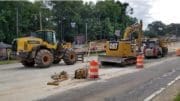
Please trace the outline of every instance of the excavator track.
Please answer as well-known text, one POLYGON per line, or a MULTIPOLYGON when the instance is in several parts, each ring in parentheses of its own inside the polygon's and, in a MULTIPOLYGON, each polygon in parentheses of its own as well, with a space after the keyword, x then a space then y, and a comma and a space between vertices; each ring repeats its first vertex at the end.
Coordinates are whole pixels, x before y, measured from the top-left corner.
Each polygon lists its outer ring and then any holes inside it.
POLYGON ((121 67, 128 65, 132 65, 136 63, 136 57, 119 57, 109 56, 103 55, 99 55, 98 57, 98 61, 102 64, 100 65, 104 65, 115 64, 113 63, 120 65, 118 66, 123 66, 121 67))

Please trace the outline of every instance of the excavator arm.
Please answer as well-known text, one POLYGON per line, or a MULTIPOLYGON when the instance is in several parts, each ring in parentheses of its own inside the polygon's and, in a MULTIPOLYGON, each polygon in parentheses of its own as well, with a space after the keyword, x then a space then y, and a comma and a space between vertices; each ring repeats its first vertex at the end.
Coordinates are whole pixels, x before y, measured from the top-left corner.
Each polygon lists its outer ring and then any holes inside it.
POLYGON ((141 30, 142 32, 142 22, 141 20, 139 25, 139 23, 136 23, 126 28, 124 33, 123 36, 123 40, 129 40, 130 35, 134 32, 139 32, 139 34, 138 33, 138 38, 142 36, 141 35, 139 35, 143 33, 140 33, 141 30))
POLYGON ((140 48, 142 44, 142 40, 143 34, 142 28, 143 24, 142 26, 142 21, 141 19, 140 23, 136 23, 126 28, 125 32, 124 33, 123 40, 130 40, 130 37, 133 32, 138 32, 138 37, 136 41, 136 43, 139 49, 140 49, 140 48))

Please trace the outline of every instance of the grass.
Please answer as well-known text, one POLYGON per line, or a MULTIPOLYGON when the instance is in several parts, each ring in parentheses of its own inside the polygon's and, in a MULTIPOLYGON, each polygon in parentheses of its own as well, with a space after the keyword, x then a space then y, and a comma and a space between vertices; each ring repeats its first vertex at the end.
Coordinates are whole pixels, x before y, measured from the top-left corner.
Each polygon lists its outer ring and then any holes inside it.
POLYGON ((17 63, 19 61, 15 60, 8 60, 10 61, 6 60, 2 60, 4 61, 0 61, 0 65, 7 64, 17 63))
POLYGON ((177 93, 179 94, 175 97, 174 101, 180 101, 180 93, 177 93))

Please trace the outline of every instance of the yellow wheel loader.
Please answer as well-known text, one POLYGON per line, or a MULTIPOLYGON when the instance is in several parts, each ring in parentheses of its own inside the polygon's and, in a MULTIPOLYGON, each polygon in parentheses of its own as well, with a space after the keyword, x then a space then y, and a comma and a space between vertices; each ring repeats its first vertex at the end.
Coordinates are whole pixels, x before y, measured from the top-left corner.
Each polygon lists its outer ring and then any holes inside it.
POLYGON ((107 41, 106 44, 106 54, 104 55, 100 55, 98 56, 98 60, 101 64, 102 65, 106 64, 107 63, 117 63, 123 66, 127 65, 128 64, 132 64, 136 63, 136 57, 139 50, 140 52, 142 41, 143 32, 142 29, 142 21, 139 22, 141 23, 136 23, 126 28, 123 36, 123 37, 124 38, 119 41, 107 41), (135 33, 133 32, 138 32, 138 38, 135 40, 131 40, 131 34, 135 33))
POLYGON ((31 67, 35 65, 38 67, 49 67, 52 63, 57 64, 63 59, 66 64, 68 65, 72 65, 76 62, 77 58, 76 53, 71 49, 69 43, 67 47, 67 45, 60 42, 57 43, 55 35, 55 31, 51 30, 41 30, 37 31, 30 36, 29 37, 25 37, 14 39, 14 41, 12 43, 12 51, 14 51, 16 52, 18 57, 21 61, 22 64, 26 67, 31 67))

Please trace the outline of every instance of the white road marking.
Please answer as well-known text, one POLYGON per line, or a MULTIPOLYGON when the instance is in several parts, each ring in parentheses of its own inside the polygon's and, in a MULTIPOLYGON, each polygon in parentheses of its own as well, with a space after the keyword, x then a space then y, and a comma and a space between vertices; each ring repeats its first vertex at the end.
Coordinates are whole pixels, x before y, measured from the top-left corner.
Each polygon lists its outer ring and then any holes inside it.
POLYGON ((174 80, 170 82, 166 85, 168 86, 173 85, 171 84, 175 83, 175 80, 174 80))
POLYGON ((175 79, 167 84, 167 87, 172 85, 173 84, 178 80, 180 79, 180 76, 177 76, 175 79))
POLYGON ((145 99, 143 100, 146 101, 150 101, 156 96, 162 92, 164 89, 165 91, 165 88, 161 88, 161 89, 155 92, 145 99))
POLYGON ((157 91, 152 94, 143 100, 146 101, 150 101, 156 96, 166 89, 167 87, 172 85, 173 84, 178 80, 180 79, 180 76, 177 76, 175 79, 168 83, 166 87, 160 88, 161 89, 157 91))

